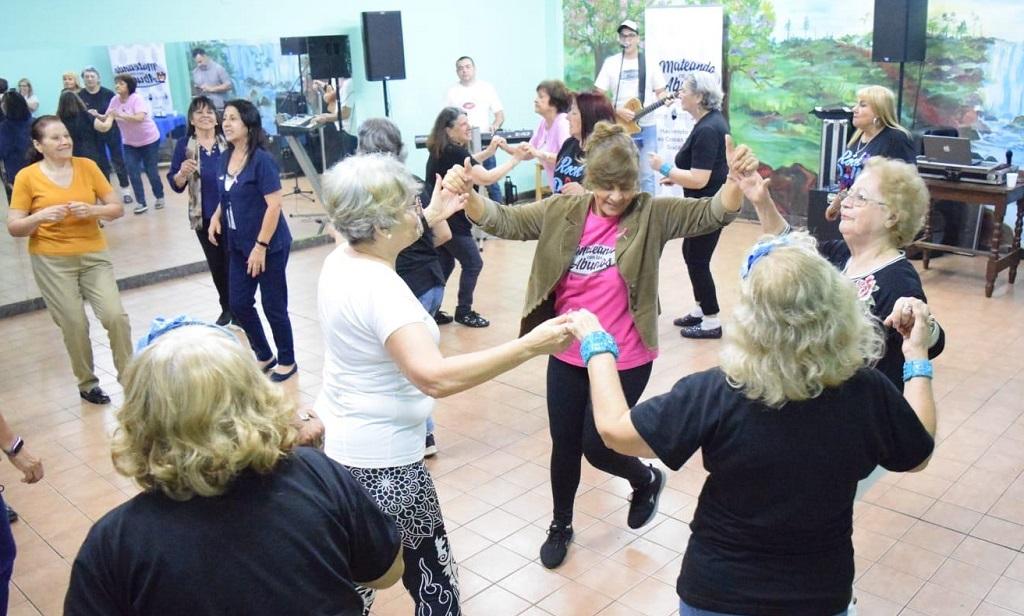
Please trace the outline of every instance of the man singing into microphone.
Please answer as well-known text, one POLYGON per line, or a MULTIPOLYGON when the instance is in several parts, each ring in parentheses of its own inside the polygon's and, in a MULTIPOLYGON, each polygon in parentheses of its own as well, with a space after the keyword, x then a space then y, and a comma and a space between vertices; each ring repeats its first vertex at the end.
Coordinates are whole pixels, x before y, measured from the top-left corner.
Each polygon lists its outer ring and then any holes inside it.
MULTIPOLYGON (((632 98, 640 99, 645 107, 665 96, 666 80, 657 64, 640 52, 639 28, 635 21, 626 18, 617 28, 619 44, 623 51, 607 58, 604 62, 594 84, 597 89, 610 95, 617 118, 624 122, 633 122, 635 113, 624 106, 632 98)), ((633 136, 640 152, 641 170, 640 186, 642 191, 655 194, 655 178, 653 170, 645 163, 650 153, 657 151, 657 113, 651 113, 640 118, 637 122, 642 131, 633 136)))

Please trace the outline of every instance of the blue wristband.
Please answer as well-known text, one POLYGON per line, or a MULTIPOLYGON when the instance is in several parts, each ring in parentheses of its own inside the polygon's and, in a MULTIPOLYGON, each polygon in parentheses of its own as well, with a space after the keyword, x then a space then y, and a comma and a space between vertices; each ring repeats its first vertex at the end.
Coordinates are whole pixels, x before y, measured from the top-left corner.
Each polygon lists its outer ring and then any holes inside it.
POLYGON ((584 365, 588 364, 590 359, 595 355, 603 353, 611 353, 617 361, 619 354, 619 349, 613 336, 604 331, 596 331, 587 335, 581 344, 580 351, 584 365))
POLYGON ((924 377, 929 379, 933 379, 933 368, 931 360, 909 360, 904 362, 903 371, 903 378, 904 382, 916 377, 924 377))
POLYGON ((664 162, 659 169, 659 171, 662 175, 667 177, 672 169, 672 165, 668 162, 664 162))

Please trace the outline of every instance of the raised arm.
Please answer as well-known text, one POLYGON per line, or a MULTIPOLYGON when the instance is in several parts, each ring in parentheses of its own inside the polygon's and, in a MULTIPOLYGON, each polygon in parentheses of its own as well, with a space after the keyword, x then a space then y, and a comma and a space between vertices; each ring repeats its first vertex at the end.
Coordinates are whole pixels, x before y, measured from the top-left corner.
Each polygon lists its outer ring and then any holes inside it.
POLYGON ((778 210, 769 192, 770 178, 762 178, 758 173, 753 173, 738 179, 739 186, 743 193, 753 206, 760 222, 764 233, 774 235, 783 234, 790 226, 778 210))
MULTIPOLYGON (((928 349, 932 334, 930 328, 931 315, 927 304, 915 298, 902 298, 896 304, 893 311, 884 321, 885 325, 895 328, 903 337, 902 349, 906 363, 927 361, 929 357, 928 349)), ((937 428, 935 402, 932 387, 932 376, 917 375, 905 381, 904 388, 904 397, 913 409, 926 431, 934 437, 937 428)), ((928 465, 929 458, 911 472, 922 470, 928 465)))
POLYGON ((511 207, 497 204, 484 197, 474 190, 471 175, 470 159, 466 158, 463 167, 456 166, 449 170, 442 181, 444 188, 454 194, 465 195, 464 209, 470 220, 492 234, 505 239, 534 240, 539 238, 543 228, 544 217, 549 205, 549 199, 522 206, 511 207))

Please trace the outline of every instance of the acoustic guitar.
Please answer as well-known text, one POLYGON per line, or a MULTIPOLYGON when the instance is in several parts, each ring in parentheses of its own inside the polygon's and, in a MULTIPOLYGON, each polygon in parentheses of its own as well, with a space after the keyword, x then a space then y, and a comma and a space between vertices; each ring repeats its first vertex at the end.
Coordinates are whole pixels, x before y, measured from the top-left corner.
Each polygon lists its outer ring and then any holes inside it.
POLYGON ((637 98, 630 98, 622 107, 634 112, 633 121, 626 121, 616 116, 616 120, 619 125, 623 126, 628 134, 633 135, 641 132, 641 127, 636 122, 641 118, 655 111, 661 107, 675 100, 676 94, 672 93, 656 102, 644 107, 641 100, 637 98))

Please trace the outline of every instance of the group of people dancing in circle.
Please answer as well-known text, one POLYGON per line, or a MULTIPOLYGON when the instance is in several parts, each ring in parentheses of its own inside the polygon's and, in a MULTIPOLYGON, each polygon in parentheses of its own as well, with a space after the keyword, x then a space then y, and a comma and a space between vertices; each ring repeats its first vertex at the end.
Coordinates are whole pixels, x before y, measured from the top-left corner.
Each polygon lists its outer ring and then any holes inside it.
MULTIPOLYGON (((332 167, 323 177, 323 203, 339 241, 323 262, 316 297, 324 350, 322 385, 312 409, 299 409, 278 386, 298 372, 289 312, 286 274, 292 239, 281 211, 281 182, 255 107, 243 99, 226 101, 221 121, 210 98, 198 96, 189 107, 187 136, 178 142, 167 177, 171 189, 188 194, 187 217, 210 267, 222 313, 214 324, 181 319, 158 326, 132 356, 131 334, 99 222, 123 216, 124 205, 94 161, 73 155, 72 127, 55 115, 33 121, 30 143, 38 155, 15 179, 8 228, 13 235, 28 237, 34 276, 64 339, 83 400, 110 402, 95 374, 84 303, 91 303, 107 333, 125 395, 114 438, 114 466, 144 490, 95 524, 75 561, 65 607, 68 614, 252 611, 370 613, 377 590, 401 581, 421 614, 462 614, 458 567, 426 456, 435 401, 481 385, 535 357, 547 356, 545 392, 550 436, 551 521, 536 554, 543 566, 555 570, 573 556, 575 503, 583 461, 629 483, 628 528, 641 529, 654 520, 668 476, 700 450, 708 477, 698 501, 677 585, 680 614, 844 614, 851 600, 853 576, 852 507, 857 484, 879 466, 898 472, 923 469, 932 453, 936 421, 931 359, 943 351, 945 332, 931 313, 919 278, 902 251, 921 227, 929 193, 913 166, 878 151, 850 167, 852 177, 833 203, 843 240, 819 243, 781 216, 753 149, 734 142, 721 112, 722 92, 714 78, 699 72, 682 80, 679 101, 697 124, 672 162, 641 154, 603 92, 569 92, 560 82, 543 80, 535 91, 541 125, 531 143, 513 146, 496 137, 481 152, 470 152, 468 116, 456 106, 442 109, 433 125, 423 179, 406 169, 401 131, 387 119, 366 120, 359 132, 359 152, 332 167), (516 339, 456 355, 442 352, 439 324, 488 325, 473 308, 473 292, 483 264, 470 233, 474 225, 499 238, 536 241, 516 339), (659 355, 659 280, 664 247, 680 238, 697 305, 676 322, 685 338, 721 338, 720 366, 681 378, 673 387, 640 403, 659 355), (723 320, 709 264, 723 231, 737 216, 745 199, 752 203, 764 234, 739 263, 739 301, 723 320), (557 193, 527 205, 502 205, 477 192, 526 159, 541 163, 557 193), (683 189, 683 196, 655 196, 639 188, 647 169, 683 189), (454 315, 439 312, 443 287, 458 261, 462 270, 454 315), (254 305, 258 289, 270 329, 272 346, 254 305), (301 446, 320 437, 311 424, 323 422, 322 449, 301 446), (484 165, 500 148, 510 159, 491 168, 484 165)), ((868 95, 846 165, 880 139, 900 140, 884 98, 868 95)))

